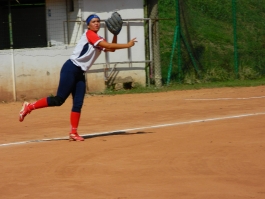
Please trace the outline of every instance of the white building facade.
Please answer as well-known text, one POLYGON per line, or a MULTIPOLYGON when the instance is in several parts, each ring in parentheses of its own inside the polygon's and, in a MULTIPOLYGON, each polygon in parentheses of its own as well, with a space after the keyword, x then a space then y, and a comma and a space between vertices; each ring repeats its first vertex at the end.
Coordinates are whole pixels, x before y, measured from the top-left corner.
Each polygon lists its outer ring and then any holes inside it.
MULTIPOLYGON (((114 0, 110 1, 106 0, 47 0, 32 8, 28 8, 32 10, 40 9, 46 11, 39 23, 34 22, 35 18, 31 16, 30 28, 26 28, 31 31, 22 36, 24 27, 20 28, 21 34, 17 36, 16 28, 8 29, 9 41, 14 43, 14 47, 9 49, 5 46, 0 47, 0 100, 5 101, 38 99, 47 96, 56 94, 61 67, 70 56, 76 44, 81 36, 87 28, 84 22, 89 15, 95 13, 100 16, 102 21, 100 31, 97 33, 111 43, 113 35, 106 29, 104 21, 115 11, 119 12, 124 20, 122 31, 118 36, 118 43, 126 43, 131 39, 136 37, 138 41, 134 48, 118 50, 113 53, 102 53, 90 70, 86 73, 87 85, 87 92, 101 92, 105 90, 107 85, 113 85, 118 82, 128 82, 137 83, 145 86, 146 82, 146 75, 145 68, 147 61, 146 56, 143 0, 114 0), (46 26, 40 32, 34 33, 36 26, 46 26), (33 41, 36 35, 36 42, 43 42, 40 44, 33 44, 29 47, 29 43, 33 41), (26 36, 35 33, 30 38, 26 38, 26 36), (41 20, 45 20, 42 24, 41 20)), ((28 5, 22 6, 24 1, 20 0, 21 5, 11 5, 9 11, 14 16, 9 23, 14 27, 19 26, 16 20, 16 14, 23 11, 28 5)), ((6 20, 3 15, 1 20, 6 20)))

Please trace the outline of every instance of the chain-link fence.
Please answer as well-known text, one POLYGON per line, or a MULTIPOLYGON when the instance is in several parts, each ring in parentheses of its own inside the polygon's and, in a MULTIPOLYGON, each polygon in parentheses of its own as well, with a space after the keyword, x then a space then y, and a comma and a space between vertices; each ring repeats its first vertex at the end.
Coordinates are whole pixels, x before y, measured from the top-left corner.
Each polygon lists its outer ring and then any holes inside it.
POLYGON ((164 84, 174 81, 185 83, 220 81, 224 81, 234 79, 253 79, 262 77, 265 73, 265 21, 263 20, 265 16, 265 4, 263 0, 223 0, 225 1, 209 0, 205 1, 201 0, 161 0, 159 4, 160 43, 162 74, 162 79, 164 84))

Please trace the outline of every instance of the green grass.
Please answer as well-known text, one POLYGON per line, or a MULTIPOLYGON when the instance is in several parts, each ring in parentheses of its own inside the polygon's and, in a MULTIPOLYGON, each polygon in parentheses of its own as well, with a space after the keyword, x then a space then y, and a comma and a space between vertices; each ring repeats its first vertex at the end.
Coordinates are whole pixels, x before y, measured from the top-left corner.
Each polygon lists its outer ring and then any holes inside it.
MULTIPOLYGON (((184 13, 181 17, 181 27, 186 38, 190 37, 193 48, 193 54, 200 66, 201 76, 199 80, 194 74, 194 67, 187 51, 182 42, 182 80, 178 79, 177 53, 174 54, 171 78, 172 82, 178 81, 183 83, 200 81, 198 82, 212 83, 219 81, 237 80, 238 76, 240 80, 251 79, 258 79, 265 76, 265 24, 264 20, 265 14, 265 5, 264 1, 256 0, 243 0, 237 1, 236 7, 237 25, 233 27, 233 16, 232 1, 202 0, 179 0, 181 2, 181 12, 184 13), (238 65, 238 75, 235 74, 236 68, 234 57, 234 27, 236 27, 237 35, 238 65), (185 15, 185 21, 182 19, 185 15), (185 31, 185 25, 188 31, 185 31)), ((167 79, 174 36, 174 30, 176 25, 176 20, 163 20, 159 22, 160 34, 160 43, 162 79, 164 84, 167 79)), ((159 18, 176 18, 176 0, 162 0, 158 1, 159 11, 159 18)))
POLYGON ((126 90, 119 90, 117 91, 109 89, 102 93, 89 93, 92 94, 109 95, 125 94, 146 93, 150 93, 163 92, 179 90, 188 90, 207 89, 212 88, 233 87, 248 87, 261 86, 265 85, 265 78, 259 78, 261 79, 249 80, 234 80, 218 82, 208 83, 204 83, 184 84, 172 83, 167 86, 166 85, 161 87, 162 88, 158 88, 154 86, 146 87, 142 87, 138 86, 138 87, 126 90))

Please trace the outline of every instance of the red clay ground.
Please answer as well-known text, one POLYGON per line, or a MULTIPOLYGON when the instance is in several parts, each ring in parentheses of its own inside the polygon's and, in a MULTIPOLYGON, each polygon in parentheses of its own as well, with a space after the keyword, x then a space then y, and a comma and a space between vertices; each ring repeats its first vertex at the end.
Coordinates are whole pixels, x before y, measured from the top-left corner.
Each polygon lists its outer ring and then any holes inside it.
POLYGON ((19 198, 80 199, 224 199, 265 199, 265 106, 265 86, 258 87, 209 89, 186 91, 175 91, 162 93, 107 96, 88 96, 85 101, 79 128, 79 133, 83 135, 121 130, 126 130, 121 134, 88 138, 83 142, 70 142, 66 140, 25 143, 11 145, 7 144, 27 141, 66 137, 70 128, 69 121, 69 115, 71 107, 71 98, 61 107, 34 110, 22 123, 18 122, 18 113, 21 107, 21 102, 13 102, 0 105, 1 130, 0 153, 0 198, 7 199, 19 198))

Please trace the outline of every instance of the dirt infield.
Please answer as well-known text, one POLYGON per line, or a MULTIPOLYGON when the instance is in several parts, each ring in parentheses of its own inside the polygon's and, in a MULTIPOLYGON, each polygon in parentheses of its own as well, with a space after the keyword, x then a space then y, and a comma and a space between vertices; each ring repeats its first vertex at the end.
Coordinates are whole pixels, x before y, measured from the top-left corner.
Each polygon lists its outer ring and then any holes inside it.
POLYGON ((0 198, 6 199, 21 198, 38 199, 42 198, 61 199, 163 199, 265 199, 265 193, 265 91, 265 86, 258 87, 207 89, 146 94, 138 94, 107 96, 88 96, 85 101, 80 123, 79 134, 83 135, 96 134, 96 137, 89 137, 83 142, 70 142, 65 139, 70 128, 69 121, 71 105, 71 99, 67 100, 63 106, 36 110, 26 117, 24 122, 20 123, 18 119, 18 113, 21 107, 21 102, 13 102, 0 105, 1 130, 0 151, 0 198), (53 139, 62 138, 58 140, 43 141, 43 139, 53 139), (114 134, 104 135, 109 132, 114 134))

